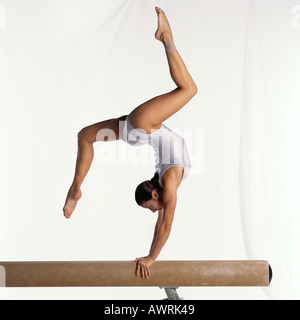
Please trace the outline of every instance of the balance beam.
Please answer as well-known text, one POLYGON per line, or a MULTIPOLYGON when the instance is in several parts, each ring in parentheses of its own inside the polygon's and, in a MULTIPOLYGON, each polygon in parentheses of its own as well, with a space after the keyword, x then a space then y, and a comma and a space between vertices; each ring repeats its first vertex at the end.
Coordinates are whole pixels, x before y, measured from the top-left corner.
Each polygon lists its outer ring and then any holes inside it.
POLYGON ((135 276, 136 263, 127 261, 101 261, 97 262, 0 262, 0 287, 115 287, 149 287, 153 286, 169 288, 192 286, 260 286, 262 287, 269 286, 272 278, 272 271, 267 261, 158 261, 151 266, 151 277, 147 279, 143 279, 135 276))

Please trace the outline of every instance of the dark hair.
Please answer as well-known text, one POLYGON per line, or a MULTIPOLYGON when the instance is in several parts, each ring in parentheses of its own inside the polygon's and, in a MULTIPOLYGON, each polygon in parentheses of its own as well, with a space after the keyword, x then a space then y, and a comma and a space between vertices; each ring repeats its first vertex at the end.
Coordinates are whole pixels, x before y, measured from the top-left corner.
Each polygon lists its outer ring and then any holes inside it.
POLYGON ((139 206, 145 201, 152 199, 152 194, 153 190, 157 189, 159 193, 162 189, 158 182, 159 178, 159 174, 157 173, 155 173, 154 177, 150 180, 145 181, 138 185, 135 192, 135 199, 137 203, 139 206))

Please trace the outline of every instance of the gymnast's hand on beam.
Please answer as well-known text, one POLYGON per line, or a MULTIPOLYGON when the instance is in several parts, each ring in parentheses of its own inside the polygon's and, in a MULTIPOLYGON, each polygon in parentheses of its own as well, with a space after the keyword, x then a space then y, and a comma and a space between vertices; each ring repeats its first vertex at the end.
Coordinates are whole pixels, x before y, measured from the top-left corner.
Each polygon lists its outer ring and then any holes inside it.
POLYGON ((150 268, 151 266, 154 262, 154 260, 148 256, 146 257, 140 258, 136 258, 135 262, 137 263, 136 270, 136 276, 142 275, 141 276, 141 278, 144 279, 148 279, 151 275, 150 268))

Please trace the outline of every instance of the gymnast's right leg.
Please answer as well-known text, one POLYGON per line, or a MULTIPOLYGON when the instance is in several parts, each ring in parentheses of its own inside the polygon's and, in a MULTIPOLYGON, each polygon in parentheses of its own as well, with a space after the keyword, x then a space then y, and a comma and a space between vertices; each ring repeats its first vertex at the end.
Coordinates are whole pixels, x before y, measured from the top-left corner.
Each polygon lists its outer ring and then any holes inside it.
POLYGON ((94 156, 94 152, 93 143, 99 141, 105 142, 119 140, 120 136, 119 127, 120 121, 125 121, 126 116, 124 116, 119 118, 103 121, 87 127, 81 130, 78 135, 78 152, 76 164, 75 175, 71 186, 68 192, 63 210, 64 216, 68 219, 70 218, 76 207, 78 201, 81 197, 82 193, 80 188, 83 181, 89 170, 93 160, 94 156))
POLYGON ((169 22, 163 10, 157 7, 156 8, 156 12, 158 16, 158 27, 154 37, 164 45, 171 77, 176 86, 176 89, 170 92, 154 98, 146 102, 139 106, 129 114, 129 120, 133 127, 142 129, 149 133, 150 133, 152 129, 159 129, 162 123, 163 122, 176 113, 196 95, 198 89, 196 85, 188 71, 186 66, 181 57, 174 43, 172 32, 169 22))

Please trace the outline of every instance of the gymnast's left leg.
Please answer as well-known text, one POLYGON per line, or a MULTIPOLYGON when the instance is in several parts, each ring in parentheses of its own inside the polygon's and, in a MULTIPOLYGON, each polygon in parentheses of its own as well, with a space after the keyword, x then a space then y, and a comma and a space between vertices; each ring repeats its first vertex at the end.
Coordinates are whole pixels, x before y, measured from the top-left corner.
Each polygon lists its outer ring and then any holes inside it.
POLYGON ((103 121, 87 127, 81 130, 78 135, 78 152, 76 164, 75 175, 67 196, 63 210, 64 215, 67 219, 70 218, 76 207, 78 200, 82 197, 81 189, 81 185, 89 170, 94 157, 94 153, 93 142, 100 141, 104 142, 118 140, 120 139, 119 128, 119 122, 125 120, 126 116, 124 116, 119 118, 103 121))

